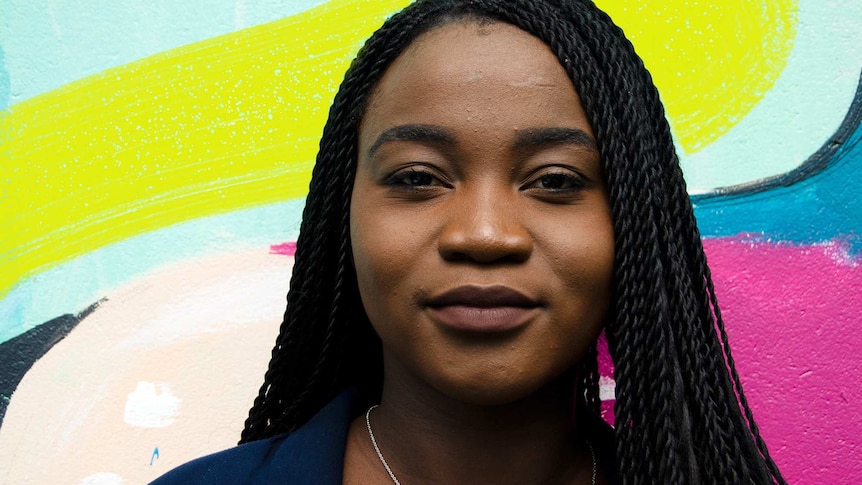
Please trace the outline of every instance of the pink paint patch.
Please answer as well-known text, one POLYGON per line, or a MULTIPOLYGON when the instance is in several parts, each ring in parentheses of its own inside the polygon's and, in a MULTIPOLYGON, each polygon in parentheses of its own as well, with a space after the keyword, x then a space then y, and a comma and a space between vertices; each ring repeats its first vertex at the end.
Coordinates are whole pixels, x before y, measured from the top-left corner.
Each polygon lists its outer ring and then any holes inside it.
POLYGON ((615 424, 615 417, 614 410, 615 400, 602 400, 600 407, 600 415, 609 425, 614 426, 615 424))
MULTIPOLYGON (((608 343, 604 330, 599 336, 597 343, 597 350, 598 352, 597 359, 599 375, 603 377, 605 382, 613 382, 614 370, 615 368, 608 349, 608 343)), ((607 396, 602 396, 601 409, 601 416, 609 424, 613 426, 615 417, 614 410, 615 399, 607 396)))
POLYGON ((597 340, 597 345, 598 357, 597 355, 598 370, 600 375, 612 378, 615 369, 614 364, 608 349, 608 343, 606 335, 604 331, 602 331, 597 340))
POLYGON ((284 242, 286 243, 275 244, 270 246, 270 254, 274 254, 290 256, 294 256, 296 251, 296 242, 284 242))
POLYGON ((808 246, 751 241, 743 238, 708 239, 705 244, 733 351, 749 402, 773 457, 790 483, 844 483, 850 477, 862 475, 862 388, 859 377, 862 366, 862 341, 857 334, 860 324, 859 313, 862 308, 862 268, 840 243, 808 246))

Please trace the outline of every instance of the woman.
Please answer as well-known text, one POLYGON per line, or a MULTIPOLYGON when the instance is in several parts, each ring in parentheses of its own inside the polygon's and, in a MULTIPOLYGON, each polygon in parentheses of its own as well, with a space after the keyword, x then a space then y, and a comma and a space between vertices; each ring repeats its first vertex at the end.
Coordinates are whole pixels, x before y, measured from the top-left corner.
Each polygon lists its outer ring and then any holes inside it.
POLYGON ((285 317, 260 394, 251 410, 239 447, 192 462, 163 477, 163 481, 329 483, 757 483, 784 482, 757 430, 737 377, 692 211, 661 103, 647 71, 620 30, 589 2, 560 0, 421 0, 390 19, 367 42, 348 71, 329 113, 305 208, 285 317), (615 431, 596 418, 599 403, 595 340, 604 327, 616 369, 615 431))

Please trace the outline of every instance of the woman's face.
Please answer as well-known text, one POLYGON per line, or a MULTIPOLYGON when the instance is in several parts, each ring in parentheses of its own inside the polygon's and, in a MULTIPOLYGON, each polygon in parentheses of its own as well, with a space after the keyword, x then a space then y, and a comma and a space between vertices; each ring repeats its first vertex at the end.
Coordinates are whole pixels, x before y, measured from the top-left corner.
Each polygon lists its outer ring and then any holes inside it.
POLYGON ((429 386, 450 397, 475 404, 502 404, 528 396, 573 366, 598 334, 608 308, 614 258, 612 221, 595 138, 574 88, 556 58, 540 40, 508 24, 465 21, 441 26, 419 37, 388 69, 372 96, 359 130, 359 155, 350 216, 353 255, 364 308, 383 343, 386 384, 429 386))

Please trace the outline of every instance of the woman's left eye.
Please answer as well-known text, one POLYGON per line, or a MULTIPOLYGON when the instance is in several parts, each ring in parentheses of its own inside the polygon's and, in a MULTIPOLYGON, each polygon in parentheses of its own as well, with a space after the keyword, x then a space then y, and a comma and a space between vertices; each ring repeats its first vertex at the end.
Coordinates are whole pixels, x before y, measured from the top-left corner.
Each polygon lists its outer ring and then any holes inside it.
POLYGON ((526 189, 540 189, 552 192, 570 192, 579 190, 586 187, 586 183, 582 178, 577 175, 573 174, 558 172, 546 173, 536 178, 524 187, 526 189))

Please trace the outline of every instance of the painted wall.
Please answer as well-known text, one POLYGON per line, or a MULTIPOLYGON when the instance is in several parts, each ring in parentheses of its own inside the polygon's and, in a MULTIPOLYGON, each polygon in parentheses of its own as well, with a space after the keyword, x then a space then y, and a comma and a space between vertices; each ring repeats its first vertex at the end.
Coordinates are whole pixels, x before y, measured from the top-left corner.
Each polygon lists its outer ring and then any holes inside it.
MULTIPOLYGON (((337 82, 363 38, 407 0, 259 0, 128 1, 3 0, 0 9, 0 483, 141 483, 193 457, 234 445, 263 374, 282 313, 302 205, 319 134, 337 82)), ((776 460, 791 483, 842 483, 862 473, 862 340, 857 337, 862 309, 862 91, 862 13, 856 0, 733 0, 709 5, 693 0, 638 2, 599 0, 631 37, 663 93, 697 211, 736 358, 753 409, 776 460)), ((613 403, 613 380, 603 378, 603 397, 613 403)))

